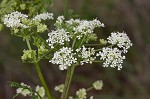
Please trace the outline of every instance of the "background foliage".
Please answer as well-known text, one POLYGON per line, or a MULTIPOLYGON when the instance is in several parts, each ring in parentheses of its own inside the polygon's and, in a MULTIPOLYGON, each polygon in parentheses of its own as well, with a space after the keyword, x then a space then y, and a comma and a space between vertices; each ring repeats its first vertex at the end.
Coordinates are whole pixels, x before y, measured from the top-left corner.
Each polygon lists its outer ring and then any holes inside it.
MULTIPOLYGON (((73 81, 71 90, 71 94, 81 87, 87 87, 91 85, 93 81, 98 79, 102 79, 104 83, 103 90, 98 92, 94 91, 90 93, 95 95, 95 99, 150 99, 150 71, 149 63, 150 61, 150 27, 149 29, 150 23, 150 0, 69 0, 69 8, 74 10, 74 13, 78 15, 82 18, 92 19, 96 17, 104 23, 106 27, 101 29, 102 30, 97 30, 97 34, 101 37, 106 38, 111 32, 119 30, 120 32, 125 31, 129 35, 134 45, 129 51, 127 58, 124 63, 123 69, 120 72, 116 69, 110 68, 104 68, 99 64, 95 64, 91 65, 87 64, 76 69, 75 74, 73 78, 73 81)), ((37 76, 36 72, 34 68, 31 64, 23 64, 20 58, 22 54, 22 50, 26 48, 25 44, 23 44, 22 39, 16 37, 11 35, 9 29, 5 29, 0 32, 0 99, 12 99, 12 97, 15 92, 16 91, 8 86, 8 81, 24 82, 29 85, 36 86, 40 82, 37 76)), ((64 82, 66 72, 60 71, 56 65, 53 65, 46 61, 42 61, 40 64, 42 65, 42 70, 45 77, 48 83, 48 85, 52 90, 54 95, 57 97, 60 95, 54 92, 54 86, 64 82)), ((49 11, 54 13, 55 16, 63 14, 63 4, 64 6, 63 0, 53 0, 54 2, 53 7, 50 8, 49 11)), ((24 98, 21 96, 19 97, 22 99, 24 98)))

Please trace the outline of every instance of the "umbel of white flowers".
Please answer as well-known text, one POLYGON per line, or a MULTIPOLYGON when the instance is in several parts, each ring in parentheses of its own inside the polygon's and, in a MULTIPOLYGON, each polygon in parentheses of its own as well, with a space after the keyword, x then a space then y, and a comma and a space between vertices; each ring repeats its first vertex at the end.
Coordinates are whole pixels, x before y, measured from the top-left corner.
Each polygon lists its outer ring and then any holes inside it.
MULTIPOLYGON (((86 63, 90 63, 90 64, 94 61, 98 61, 102 60, 103 62, 103 67, 107 67, 109 66, 114 68, 117 67, 119 71, 120 69, 121 71, 123 60, 125 59, 125 55, 128 51, 128 50, 132 45, 132 44, 129 38, 125 32, 112 32, 110 36, 105 40, 100 40, 104 43, 110 44, 108 46, 102 47, 98 50, 97 49, 93 47, 93 48, 83 45, 88 43, 85 40, 81 45, 81 46, 74 48, 68 44, 72 43, 74 40, 79 41, 83 41, 81 40, 85 38, 84 37, 92 37, 90 38, 91 40, 93 36, 90 35, 97 35, 94 33, 94 29, 98 27, 104 27, 104 24, 99 21, 98 19, 94 19, 89 21, 88 20, 76 19, 70 18, 72 19, 67 20, 66 21, 64 16, 58 16, 54 25, 56 28, 50 32, 48 34, 48 39, 46 40, 51 49, 55 49, 55 46, 59 46, 57 50, 53 50, 55 51, 52 58, 51 58, 49 62, 59 65, 59 70, 64 70, 71 66, 75 64, 82 65, 86 63)), ((28 16, 17 11, 16 11, 4 16, 6 17, 4 19, 4 23, 7 27, 16 28, 23 28, 27 29, 31 27, 27 24, 22 24, 25 23, 21 21, 26 20, 28 20, 28 16)), ((34 23, 49 19, 54 19, 52 13, 42 13, 30 19, 30 21, 34 21, 34 23)), ((46 25, 39 24, 37 27, 37 32, 41 32, 47 29, 46 25)), ((27 53, 26 55, 26 52, 32 52, 30 51, 24 51, 23 60, 28 59, 29 54, 33 54, 31 53, 27 53)), ((30 59, 32 59, 31 56, 30 59)))
MULTIPOLYGON (((58 64, 60 70, 64 70, 68 68, 68 66, 72 66, 72 64, 78 63, 82 65, 85 63, 91 63, 97 59, 97 57, 101 57, 99 59, 104 61, 103 63, 103 67, 109 67, 107 66, 114 67, 112 68, 118 67, 118 70, 121 70, 123 61, 125 58, 124 54, 127 53, 128 49, 132 46, 132 44, 129 38, 125 32, 119 33, 121 32, 113 32, 107 39, 106 44, 107 42, 113 46, 109 47, 104 47, 98 52, 97 53, 95 48, 88 48, 83 45, 79 48, 75 49, 73 49, 69 47, 63 47, 59 49, 59 50, 55 52, 53 58, 49 61, 52 62, 54 64, 58 64)), ((104 27, 104 24, 99 21, 100 20, 95 19, 91 21, 76 19, 72 19, 64 21, 64 16, 59 16, 56 21, 57 26, 59 23, 59 28, 57 28, 48 34, 49 38, 47 40, 48 43, 51 48, 54 48, 54 45, 58 44, 61 45, 65 45, 65 42, 70 42, 74 35, 78 39, 80 39, 89 34, 94 34, 94 29, 97 27, 104 27), (60 26, 65 24, 68 27, 72 27, 72 31, 70 32, 65 28, 64 28, 60 26), (73 32, 73 36, 72 34, 73 32)))
MULTIPOLYGON (((4 19, 4 23, 7 27, 14 28, 19 28, 19 27, 24 28, 28 28, 30 27, 24 24, 23 25, 23 21, 27 20, 29 16, 25 14, 20 13, 22 12, 15 11, 9 14, 5 15, 4 19)), ((53 17, 53 13, 49 13, 47 12, 45 13, 44 13, 37 15, 34 17, 33 17, 31 21, 33 20, 34 21, 41 22, 39 21, 50 19, 55 19, 53 17)))
MULTIPOLYGON (((25 88, 18 88, 16 91, 17 94, 22 94, 23 96, 32 96, 32 90, 30 90, 28 88, 32 88, 29 85, 26 85, 27 84, 21 83, 21 86, 23 86, 23 87, 28 87, 26 89, 25 88)), ((36 93, 35 93, 35 96, 37 96, 38 97, 38 99, 40 99, 40 97, 42 97, 44 99, 45 95, 47 95, 45 94, 45 90, 44 87, 36 86, 35 91, 36 93), (39 96, 41 96, 39 97, 39 96)))

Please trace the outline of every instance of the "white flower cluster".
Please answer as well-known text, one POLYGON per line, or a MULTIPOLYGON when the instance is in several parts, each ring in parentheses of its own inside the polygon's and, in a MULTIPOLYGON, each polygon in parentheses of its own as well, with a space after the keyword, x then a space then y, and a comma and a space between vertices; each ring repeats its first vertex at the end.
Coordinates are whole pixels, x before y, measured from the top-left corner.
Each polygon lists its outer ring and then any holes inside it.
MULTIPOLYGON (((27 96, 27 95, 31 96, 32 94, 31 90, 28 90, 32 88, 31 87, 23 83, 21 83, 21 86, 26 87, 28 88, 18 88, 16 91, 17 94, 22 94, 23 96, 27 96)), ((43 98, 45 97, 45 91, 44 87, 36 86, 35 90, 37 93, 34 94, 38 96, 39 95, 41 95, 39 96, 43 98), (38 92, 38 95, 37 94, 38 92)), ((38 97, 38 98, 39 98, 39 97, 38 97)))
POLYGON ((112 35, 107 38, 108 39, 108 43, 112 44, 114 44, 112 45, 117 44, 118 47, 123 49, 123 53, 127 53, 128 49, 132 46, 132 44, 129 38, 126 33, 122 32, 123 33, 118 32, 114 33, 116 32, 110 34, 112 35))
POLYGON ((118 67, 118 70, 121 70, 123 61, 124 58, 125 60, 125 56, 122 56, 122 51, 121 51, 117 48, 110 48, 106 47, 105 49, 105 47, 102 49, 103 50, 98 53, 97 52, 97 56, 100 56, 100 60, 104 60, 105 62, 103 64, 104 67, 109 67, 107 66, 114 67, 112 68, 118 67))
POLYGON ((83 59, 80 61, 81 65, 83 65, 85 63, 90 63, 91 64, 94 59, 95 61, 96 57, 93 55, 95 55, 95 51, 94 48, 86 48, 85 46, 81 46, 83 47, 75 50, 78 52, 76 53, 81 52, 77 55, 81 58, 83 59))
POLYGON ((75 19, 71 18, 71 19, 65 21, 68 27, 69 26, 74 25, 74 24, 78 25, 79 24, 81 20, 79 19, 75 19))
POLYGON ((102 80, 97 80, 99 81, 95 81, 93 84, 94 89, 97 90, 101 90, 103 86, 103 84, 102 80))
POLYGON ((85 35, 93 33, 95 28, 98 27, 104 27, 104 24, 99 21, 100 20, 95 19, 91 21, 76 19, 69 19, 71 20, 67 20, 66 23, 69 25, 67 26, 74 25, 76 26, 73 28, 74 32, 74 34, 77 34, 77 38, 80 39, 82 37, 84 36, 82 35, 85 35))
POLYGON ((87 97, 86 98, 87 92, 86 94, 86 89, 82 88, 83 89, 79 89, 76 93, 77 98, 78 97, 77 99, 86 99, 87 97))
POLYGON ((60 70, 64 70, 68 68, 68 66, 72 66, 70 65, 77 63, 77 61, 82 65, 85 63, 90 63, 90 64, 96 59, 95 55, 95 51, 94 48, 87 48, 84 46, 80 47, 82 48, 76 49, 76 53, 73 53, 73 49, 66 47, 61 48, 59 51, 55 52, 53 57, 49 62, 53 63, 54 64, 59 64, 59 68, 60 70))
MULTIPOLYGON (((124 32, 122 33, 118 32, 116 33, 111 33, 111 36, 108 37, 107 40, 100 39, 100 43, 105 45, 106 44, 108 43, 113 45, 117 45, 119 47, 115 48, 111 47, 113 48, 106 47, 102 48, 102 51, 95 55, 95 51, 94 48, 87 48, 84 46, 80 47, 82 48, 75 49, 76 53, 71 53, 77 58, 70 56, 69 58, 68 56, 66 57, 65 55, 69 55, 70 53, 69 54, 61 55, 62 52, 59 51, 54 54, 55 55, 51 61, 49 61, 55 64, 59 64, 60 66, 58 67, 62 70, 67 69, 67 67, 72 65, 72 64, 77 62, 77 61, 82 65, 85 63, 92 63, 96 58, 96 56, 100 56, 100 60, 104 60, 103 66, 106 67, 110 66, 111 67, 118 67, 118 69, 119 71, 122 67, 123 59, 125 59, 125 56, 122 55, 122 53, 127 53, 127 51, 132 45, 132 44, 128 36, 124 32), (72 57, 74 60, 70 61, 72 57)), ((67 42, 68 43, 73 40, 70 39, 76 37, 78 40, 89 35, 89 34, 93 34, 96 27, 104 27, 104 24, 99 21, 100 20, 94 19, 90 21, 77 19, 72 19, 64 21, 65 20, 64 16, 58 16, 55 26, 56 26, 56 30, 48 34, 49 38, 47 39, 47 43, 48 41, 50 47, 53 48, 55 44, 63 45, 67 42), (67 29, 64 29, 65 28, 67 29)), ((63 49, 62 47, 61 51, 63 49)), ((73 52, 72 50, 71 52, 73 52)), ((65 51, 64 53, 66 53, 65 51)))
POLYGON ((54 90, 59 92, 62 93, 64 89, 64 84, 59 84, 61 85, 55 86, 54 90))
POLYGON ((53 17, 53 13, 51 13, 45 12, 47 13, 43 13, 35 16, 33 19, 34 20, 38 21, 50 19, 55 19, 53 17))
POLYGON ((68 66, 72 66, 70 65, 77 63, 77 58, 74 57, 74 54, 72 49, 67 47, 64 47, 62 48, 58 51, 55 52, 53 57, 49 62, 53 63, 54 64, 58 64, 59 65, 59 69, 62 70, 64 70, 68 68, 68 66))
POLYGON ((56 23, 59 23, 61 25, 63 23, 64 19, 65 19, 63 15, 62 16, 58 16, 57 21, 56 19, 56 23))
POLYGON ((48 33, 49 38, 47 39, 47 43, 48 42, 50 47, 53 48, 54 48, 54 44, 57 44, 64 45, 65 40, 66 41, 69 42, 70 41, 70 37, 69 32, 67 32, 63 29, 58 29, 55 31, 50 32, 52 33, 48 33))
MULTIPOLYGON (((25 28, 29 28, 31 24, 33 20, 40 22, 42 20, 51 19, 55 19, 53 17, 53 13, 48 13, 48 12, 37 15, 31 20, 30 19, 31 22, 27 22, 29 21, 28 16, 28 15, 20 13, 22 12, 15 11, 9 14, 5 15, 4 19, 4 23, 7 27, 16 28, 20 27, 25 28), (22 23, 24 23, 24 22, 28 24, 28 25, 22 23)), ((38 26, 38 29, 42 29, 45 28, 43 29, 47 28, 46 25, 42 25, 42 24, 38 26)))
POLYGON ((46 93, 45 95, 45 91, 44 87, 36 86, 35 90, 41 97, 45 97, 46 93))
MULTIPOLYGON (((30 94, 31 92, 27 89, 22 88, 18 88, 16 91, 17 94, 19 94, 19 93, 23 95, 24 96, 26 96, 30 94)), ((25 87, 29 88, 31 87, 23 83, 20 84, 25 87)))
POLYGON ((25 14, 21 14, 23 13, 16 11, 14 12, 13 12, 9 14, 5 15, 4 19, 4 23, 7 27, 16 28, 20 27, 24 28, 28 28, 29 27, 21 23, 21 19, 26 19, 29 17, 25 14))

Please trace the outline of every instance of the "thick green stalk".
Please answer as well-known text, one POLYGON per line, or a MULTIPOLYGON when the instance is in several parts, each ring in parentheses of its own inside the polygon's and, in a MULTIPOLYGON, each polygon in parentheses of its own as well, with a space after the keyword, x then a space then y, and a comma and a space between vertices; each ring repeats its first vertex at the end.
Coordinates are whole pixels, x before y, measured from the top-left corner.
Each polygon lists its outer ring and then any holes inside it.
POLYGON ((45 90, 48 97, 48 99, 53 99, 51 94, 50 93, 50 92, 47 86, 43 76, 41 72, 41 70, 38 63, 35 63, 36 70, 40 79, 41 82, 45 90))
MULTIPOLYGON (((37 70, 38 75, 43 86, 46 92, 48 99, 53 99, 52 95, 51 95, 49 90, 46 84, 46 82, 43 76, 40 68, 38 62, 36 62, 36 56, 34 61, 35 61, 36 72, 37 70)), ((33 50, 32 49, 28 38, 26 38, 26 42, 29 50, 33 50)))
POLYGON ((69 67, 67 71, 67 74, 64 86, 64 89, 60 99, 67 99, 68 93, 72 79, 73 73, 74 73, 75 65, 70 67, 69 67))

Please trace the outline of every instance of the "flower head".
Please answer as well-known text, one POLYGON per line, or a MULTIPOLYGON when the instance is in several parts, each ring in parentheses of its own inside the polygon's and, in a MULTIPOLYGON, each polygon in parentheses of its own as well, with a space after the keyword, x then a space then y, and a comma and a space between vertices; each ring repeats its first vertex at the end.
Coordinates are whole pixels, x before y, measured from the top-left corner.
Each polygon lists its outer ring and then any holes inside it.
POLYGON ((93 96, 91 96, 90 99, 93 99, 93 96))
POLYGON ((108 43, 113 44, 117 44, 118 47, 123 49, 123 53, 127 53, 127 49, 129 49, 132 45, 132 44, 129 38, 126 33, 122 32, 123 33, 118 32, 114 33, 116 32, 110 34, 112 35, 107 38, 108 39, 108 43))
POLYGON ((55 86, 54 90, 55 88, 55 91, 60 91, 58 92, 62 93, 64 89, 64 84, 60 84, 62 85, 55 86))
POLYGON ((109 67, 107 66, 114 67, 112 68, 118 67, 118 70, 121 70, 123 61, 124 58, 125 60, 125 56, 122 55, 122 51, 121 51, 117 48, 110 48, 106 47, 105 49, 105 47, 101 50, 103 51, 101 51, 96 55, 99 56, 100 56, 100 60, 104 60, 105 62, 103 64, 104 67, 109 67))
POLYGON ((36 86, 35 91, 43 98, 45 95, 45 91, 44 87, 36 86))
MULTIPOLYGON (((23 95, 24 96, 30 95, 31 93, 29 89, 23 88, 19 88, 16 90, 17 94, 19 93, 23 95)), ((23 83, 21 83, 21 87, 22 86, 29 88, 31 87, 23 83)))
POLYGON ((44 24, 40 24, 38 25, 37 26, 37 32, 43 32, 47 30, 47 26, 44 24))
POLYGON ((94 89, 97 90, 101 90, 103 86, 103 82, 100 80, 96 81, 93 83, 93 85, 94 89))
POLYGON ((14 12, 13 12, 9 14, 5 15, 4 19, 4 23, 7 27, 16 28, 20 27, 27 28, 29 27, 25 25, 20 21, 23 19, 25 19, 26 20, 28 16, 26 14, 22 14, 21 12, 16 11, 14 12))
POLYGON ((63 17, 65 16, 58 16, 58 19, 57 17, 56 23, 59 23, 61 25, 65 18, 63 17))
POLYGON ((21 56, 22 61, 25 62, 34 62, 34 58, 36 57, 36 51, 34 50, 23 50, 23 56, 21 56))
POLYGON ((59 64, 59 69, 62 70, 67 69, 69 65, 70 66, 73 64, 77 63, 77 60, 74 56, 73 50, 72 49, 67 47, 64 47, 59 50, 60 51, 55 52, 53 57, 49 62, 53 63, 54 64, 59 64))
POLYGON ((91 62, 97 58, 94 56, 95 52, 94 48, 89 48, 91 47, 87 48, 85 46, 81 46, 83 47, 75 50, 80 53, 77 55, 81 58, 83 59, 80 61, 81 65, 83 65, 85 63, 93 63, 91 62))
POLYGON ((78 98, 79 99, 86 99, 86 94, 87 96, 86 89, 82 88, 83 89, 79 89, 76 93, 76 94, 78 98))
POLYGON ((104 27, 104 24, 99 21, 100 20, 95 19, 90 21, 86 20, 74 19, 69 19, 71 20, 67 20, 66 23, 68 27, 72 27, 73 29, 74 35, 75 33, 77 37, 79 40, 82 36, 83 38, 83 35, 92 34, 93 33, 95 28, 98 27, 104 27))
POLYGON ((67 32, 63 29, 59 29, 55 31, 53 31, 47 35, 50 37, 47 39, 47 43, 48 42, 50 47, 53 48, 54 48, 54 44, 57 44, 64 45, 64 42, 68 41, 67 42, 71 41, 70 40, 70 35, 68 33, 70 32, 67 32))
POLYGON ((104 24, 99 21, 100 20, 95 19, 91 21, 84 20, 80 20, 80 23, 78 25, 74 30, 75 30, 75 34, 76 33, 80 32, 82 34, 93 33, 95 28, 98 27, 104 27, 104 24))
POLYGON ((49 13, 47 12, 45 13, 44 13, 37 15, 33 18, 33 20, 40 21, 50 19, 55 19, 53 17, 53 13, 49 13))

